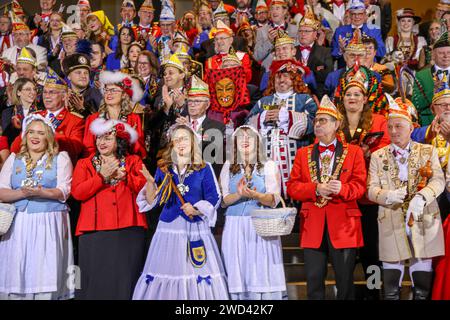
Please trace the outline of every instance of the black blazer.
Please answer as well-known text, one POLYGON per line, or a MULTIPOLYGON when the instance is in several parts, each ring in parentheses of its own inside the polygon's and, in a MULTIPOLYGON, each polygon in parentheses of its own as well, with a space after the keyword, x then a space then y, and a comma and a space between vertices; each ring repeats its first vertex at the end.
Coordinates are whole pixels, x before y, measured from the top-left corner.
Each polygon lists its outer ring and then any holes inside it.
POLYGON ((11 106, 4 109, 1 114, 1 125, 3 133, 2 135, 7 137, 8 141, 8 145, 11 146, 12 143, 15 139, 21 132, 21 130, 16 128, 12 125, 11 119, 14 113, 14 106, 11 106))
MULTIPOLYGON (((331 49, 326 47, 321 46, 314 43, 308 59, 307 65, 314 74, 317 85, 317 95, 320 100, 325 93, 325 81, 328 74, 333 71, 333 59, 331 55, 331 49)), ((297 60, 301 61, 302 57, 301 52, 298 45, 296 55, 297 60)))
POLYGON ((210 119, 208 116, 203 120, 200 130, 201 132, 202 147, 203 157, 205 161, 211 162, 214 171, 216 175, 216 177, 220 177, 220 172, 225 161, 225 147, 224 149, 225 141, 225 125, 218 121, 210 119), (205 155, 209 157, 208 153, 214 148, 214 152, 211 152, 212 159, 206 158, 205 159, 205 155), (220 132, 219 136, 216 135, 220 132), (219 155, 223 155, 220 157, 219 155))

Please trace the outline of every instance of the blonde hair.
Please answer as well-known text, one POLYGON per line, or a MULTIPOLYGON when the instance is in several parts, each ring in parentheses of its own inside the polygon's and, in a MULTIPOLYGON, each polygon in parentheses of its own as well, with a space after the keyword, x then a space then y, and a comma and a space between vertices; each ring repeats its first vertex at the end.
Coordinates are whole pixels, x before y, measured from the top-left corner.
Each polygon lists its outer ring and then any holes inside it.
POLYGON ((190 163, 193 169, 197 171, 205 167, 206 165, 202 157, 202 151, 200 147, 199 143, 194 133, 191 128, 185 125, 176 125, 170 129, 169 138, 170 140, 166 147, 160 151, 159 155, 161 159, 160 164, 169 166, 174 164, 172 157, 174 144, 172 138, 177 130, 184 130, 188 132, 190 137, 191 145, 190 163))
POLYGON ((28 149, 27 140, 27 136, 29 132, 31 125, 36 122, 39 122, 43 124, 44 129, 47 142, 47 148, 45 152, 48 156, 47 164, 46 165, 46 169, 50 169, 54 158, 56 157, 59 152, 58 142, 57 144, 54 134, 51 128, 41 120, 32 120, 28 125, 25 130, 25 134, 21 142, 20 152, 16 155, 18 159, 22 159, 29 160, 30 156, 28 149))

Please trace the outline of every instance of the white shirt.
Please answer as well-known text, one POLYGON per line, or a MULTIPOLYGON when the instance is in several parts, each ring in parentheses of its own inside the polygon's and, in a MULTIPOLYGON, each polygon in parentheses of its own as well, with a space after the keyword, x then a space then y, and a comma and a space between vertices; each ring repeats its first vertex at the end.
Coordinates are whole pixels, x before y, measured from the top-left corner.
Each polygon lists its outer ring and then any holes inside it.
POLYGON ((396 161, 399 168, 399 179, 404 182, 408 180, 408 160, 410 153, 410 144, 409 142, 405 149, 403 149, 399 147, 394 144, 391 144, 393 148, 394 152, 394 156, 396 161), (401 159, 404 158, 407 160, 403 162, 405 163, 401 163, 400 159, 401 159))
MULTIPOLYGON (((302 50, 301 51, 302 59, 304 64, 306 65, 307 62, 309 58, 311 51, 311 50, 304 49, 302 50)), ((312 49, 313 44, 309 45, 303 45, 306 47, 310 47, 312 49)))
POLYGON ((338 18, 341 23, 343 23, 346 10, 345 5, 345 3, 338 7, 334 2, 333 4, 333 14, 338 18))
MULTIPOLYGON (((70 196, 72 178, 73 166, 67 152, 62 151, 58 154, 57 161, 57 168, 56 172, 57 176, 57 183, 56 188, 60 190, 63 194, 64 198, 64 202, 70 196)), ((13 173, 14 175, 13 168, 14 162, 16 157, 15 153, 11 153, 5 162, 0 173, 0 188, 11 189, 11 177, 13 173)), ((45 159, 46 155, 45 154, 43 159, 45 159)))
MULTIPOLYGON (((441 68, 437 65, 434 65, 436 73, 437 75, 437 72, 441 70, 443 71, 447 71, 447 79, 449 79, 450 75, 450 67, 445 69, 441 68)), ((443 80, 442 79, 444 75, 443 73, 442 73, 438 75, 439 80, 443 80)))
MULTIPOLYGON (((330 165, 326 174, 330 176, 332 175, 333 166, 335 155, 335 151, 333 152, 329 150, 327 150, 322 153, 319 154, 319 166, 321 169, 322 165, 322 158, 326 156, 331 156, 330 165)), ((337 139, 334 139, 333 142, 327 145, 321 142, 319 142, 319 146, 323 146, 327 147, 331 145, 334 145, 336 148, 337 143, 337 139)))
POLYGON ((47 109, 46 119, 50 119, 50 115, 51 113, 55 116, 53 117, 57 117, 59 114, 64 108, 61 108, 56 111, 52 112, 51 112, 48 110, 47 109))
MULTIPOLYGON (((197 133, 201 127, 203 122, 206 118, 206 114, 201 117, 197 119, 196 120, 197 121, 196 128, 197 133)), ((190 122, 191 127, 193 128, 193 123, 195 120, 193 119, 191 119, 190 122)))

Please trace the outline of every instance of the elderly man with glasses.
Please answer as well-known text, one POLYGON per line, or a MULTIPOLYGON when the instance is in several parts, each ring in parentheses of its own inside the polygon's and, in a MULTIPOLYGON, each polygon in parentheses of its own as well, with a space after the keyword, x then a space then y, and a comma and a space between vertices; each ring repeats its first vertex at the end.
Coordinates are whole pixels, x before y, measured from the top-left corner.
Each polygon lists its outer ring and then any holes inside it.
POLYGON ((27 47, 32 49, 36 53, 36 57, 38 68, 38 70, 45 70, 47 63, 47 50, 43 47, 31 43, 31 33, 29 28, 24 22, 17 18, 16 21, 13 21, 13 34, 14 46, 10 47, 10 48, 3 51, 2 58, 10 62, 11 64, 16 65, 16 62, 22 48, 27 47))
POLYGON ((344 50, 354 33, 355 29, 359 29, 362 36, 369 36, 373 38, 377 41, 378 45, 376 56, 377 60, 383 58, 386 53, 386 49, 382 38, 381 31, 378 26, 366 24, 367 19, 366 6, 363 0, 349 0, 348 9, 350 13, 351 24, 344 25, 336 29, 332 41, 332 55, 334 59, 338 60, 338 67, 345 67, 345 62, 343 58, 344 50))
MULTIPOLYGON (((68 93, 67 83, 56 74, 53 70, 49 69, 47 75, 43 91, 43 99, 45 110, 37 112, 50 121, 55 130, 55 138, 59 146, 59 150, 68 152, 74 166, 83 149, 84 119, 70 112, 66 105, 66 97, 68 93)), ((10 151, 17 154, 21 148, 22 139, 20 135, 14 140, 11 146, 10 151)))

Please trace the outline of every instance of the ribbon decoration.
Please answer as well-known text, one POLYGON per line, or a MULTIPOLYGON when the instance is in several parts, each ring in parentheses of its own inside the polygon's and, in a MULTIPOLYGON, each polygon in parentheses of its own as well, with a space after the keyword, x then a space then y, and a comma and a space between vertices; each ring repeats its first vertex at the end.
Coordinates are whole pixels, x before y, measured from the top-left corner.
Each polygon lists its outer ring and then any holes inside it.
POLYGON ((147 274, 146 277, 146 283, 147 285, 154 280, 154 277, 149 274, 147 274))
POLYGON ((211 276, 208 275, 207 277, 203 277, 199 275, 197 278, 197 284, 200 284, 203 280, 209 285, 211 285, 211 276))

